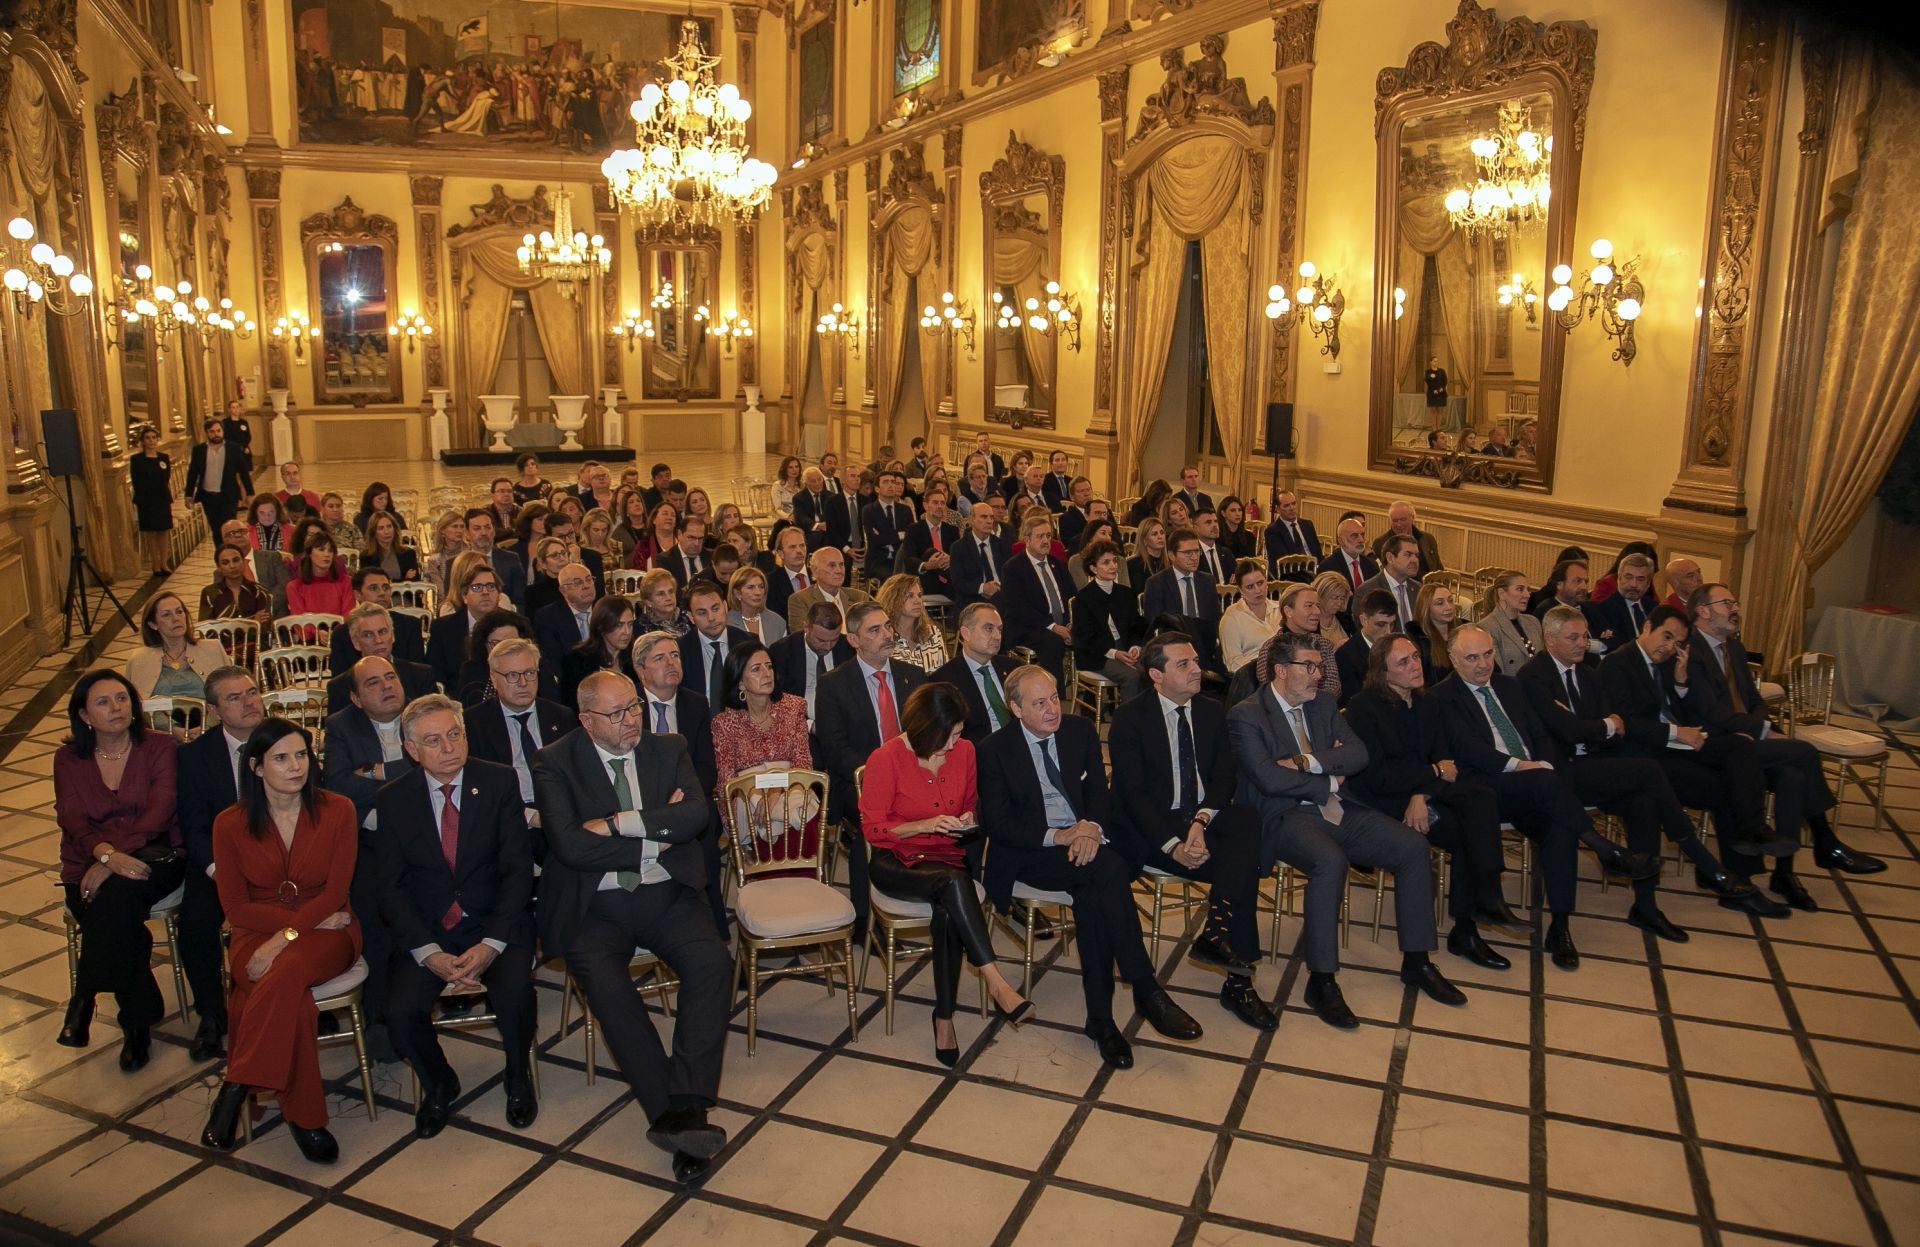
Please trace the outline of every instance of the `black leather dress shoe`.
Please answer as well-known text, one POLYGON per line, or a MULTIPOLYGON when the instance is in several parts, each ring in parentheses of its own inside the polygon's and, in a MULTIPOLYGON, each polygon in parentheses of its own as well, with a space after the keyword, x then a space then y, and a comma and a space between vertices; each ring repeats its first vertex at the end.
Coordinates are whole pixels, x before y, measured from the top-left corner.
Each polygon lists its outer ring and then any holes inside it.
POLYGON ((1572 939, 1569 928, 1563 923, 1555 923, 1550 925, 1543 942, 1543 947, 1556 967, 1566 970, 1576 970, 1580 963, 1580 955, 1572 939))
POLYGON ((675 1182, 684 1187, 693 1187, 703 1183, 711 1165, 710 1157, 695 1156, 687 1153, 675 1153, 672 1159, 672 1171, 675 1182))
POLYGON ((1136 1009, 1160 1036, 1183 1042, 1197 1040, 1203 1033, 1200 1024, 1174 1001, 1158 984, 1136 994, 1136 1009))
POLYGON ((1736 881, 1734 885, 1721 892, 1716 903, 1721 907, 1766 918, 1786 918, 1793 912, 1789 907, 1771 899, 1755 887, 1742 881, 1736 881))
POLYGON ((420 1107, 416 1113, 416 1135, 423 1139, 433 1138, 443 1131, 450 1119, 452 1105, 460 1093, 460 1085, 456 1074, 450 1069, 442 1076, 436 1077, 423 1086, 420 1107))
POLYGON ((1836 841, 1827 847, 1814 849, 1813 860, 1820 867, 1852 874, 1876 874, 1888 869, 1886 862, 1874 856, 1854 850, 1836 841))
POLYGON ((1086 1032, 1096 1043, 1103 1062, 1109 1068, 1121 1070, 1132 1068, 1133 1058, 1131 1046, 1112 1021, 1089 1023, 1086 1032))
POLYGON ((307 1129, 288 1123, 288 1127, 301 1153, 308 1161, 318 1164, 332 1164, 338 1159, 339 1151, 337 1141, 326 1128, 307 1129))
POLYGON ((1682 944, 1690 939, 1688 932, 1676 925, 1657 909, 1648 915, 1636 908, 1630 910, 1627 916, 1628 923, 1634 927, 1653 933, 1657 938, 1682 944))
POLYGON ((1770 879, 1769 888, 1792 908, 1807 912, 1817 912, 1819 906, 1792 872, 1776 870, 1770 879))
POLYGON ((1247 981, 1238 979, 1230 979, 1223 989, 1220 997, 1222 1005, 1247 1025, 1264 1032, 1277 1030, 1278 1017, 1247 981))
POLYGON ((1517 931, 1531 931, 1534 927, 1533 923, 1513 910, 1503 898, 1480 907, 1476 912, 1476 917, 1480 922, 1517 931))
POLYGON ((1601 857, 1601 864, 1608 873, 1639 881, 1658 877, 1665 864, 1658 853, 1636 852, 1623 850, 1616 847, 1613 852, 1601 857))
POLYGON ((1337 982, 1329 982, 1322 986, 1310 982, 1304 994, 1304 1001, 1325 1023, 1336 1028, 1349 1030, 1358 1028, 1359 1022, 1346 1003, 1337 982))
POLYGON ((202 1146, 219 1151, 231 1150, 240 1112, 245 1108, 250 1088, 243 1084, 225 1081, 217 1094, 201 1138, 202 1146))
POLYGON ((1497 970, 1511 969, 1511 961, 1492 947, 1478 932, 1456 928, 1448 934, 1446 947, 1448 952, 1481 967, 1497 970))
POLYGON ((81 1048, 88 1046, 90 1039, 90 1026, 96 1008, 93 995, 77 995, 70 998, 61 1030, 56 1038, 56 1043, 62 1046, 81 1048))
POLYGON ((531 1126, 538 1116, 538 1103, 530 1074, 509 1075, 506 1084, 506 1120, 513 1129, 523 1130, 531 1126))
POLYGON ((1731 846, 1740 852, 1752 857, 1788 857, 1801 847, 1796 839, 1778 834, 1766 827, 1761 834, 1750 838, 1731 838, 1731 846))
POLYGON ((1254 978, 1257 968, 1254 964, 1236 956, 1223 940, 1213 937, 1203 936, 1195 941, 1189 950, 1189 958, 1196 963, 1220 970, 1230 975, 1247 978, 1254 978))
POLYGON ((1403 983, 1420 991, 1438 1003, 1450 1006, 1464 1006, 1467 1002, 1465 995, 1447 979, 1435 964, 1429 961, 1415 969, 1402 971, 1400 976, 1403 983))
POLYGON ((708 1123, 705 1109, 691 1106, 669 1109, 656 1118, 646 1133, 648 1141, 668 1152, 684 1153, 697 1158, 708 1158, 718 1153, 725 1146, 726 1134, 722 1128, 708 1123))
POLYGON ((151 1032, 147 1026, 125 1028, 119 1060, 120 1069, 127 1072, 139 1071, 148 1064, 151 1047, 151 1032))
POLYGON ((215 1019, 203 1018, 199 1024, 190 1048, 190 1059, 195 1062, 203 1062, 221 1059, 225 1056, 225 1027, 215 1019))

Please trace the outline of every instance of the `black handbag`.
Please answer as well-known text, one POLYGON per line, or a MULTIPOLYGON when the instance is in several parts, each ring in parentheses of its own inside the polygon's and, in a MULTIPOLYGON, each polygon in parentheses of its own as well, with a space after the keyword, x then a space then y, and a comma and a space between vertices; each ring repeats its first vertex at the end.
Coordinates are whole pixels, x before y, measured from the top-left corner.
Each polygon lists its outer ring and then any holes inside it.
POLYGON ((150 866, 163 866, 175 862, 182 855, 166 840, 155 840, 141 847, 132 854, 136 859, 150 866))

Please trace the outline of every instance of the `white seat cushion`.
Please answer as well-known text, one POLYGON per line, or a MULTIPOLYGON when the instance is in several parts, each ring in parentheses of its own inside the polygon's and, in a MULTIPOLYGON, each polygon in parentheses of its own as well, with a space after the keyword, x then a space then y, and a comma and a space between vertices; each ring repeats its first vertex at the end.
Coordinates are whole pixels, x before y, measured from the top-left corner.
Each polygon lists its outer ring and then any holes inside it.
MULTIPOLYGON (((902 920, 929 920, 932 914, 932 903, 896 897, 885 893, 876 887, 870 887, 870 895, 873 908, 891 918, 902 920)), ((983 902, 985 898, 984 887, 976 880, 974 884, 976 898, 983 902)))
POLYGON ((167 913, 177 910, 183 902, 184 892, 184 882, 167 895, 154 903, 150 910, 150 918, 158 918, 167 913))
POLYGON ((1079 670, 1076 673, 1078 681, 1097 688, 1108 687, 1117 687, 1117 683, 1099 672, 1079 670))
POLYGON ((1886 754, 1887 746, 1883 738, 1845 728, 1827 724, 1798 726, 1795 731, 1795 737, 1811 745, 1821 753, 1843 758, 1863 758, 1878 757, 1886 754))
POLYGON ((356 958, 355 962, 346 971, 332 979, 311 988, 313 998, 317 1001, 332 999, 347 994, 364 983, 369 973, 368 965, 364 958, 356 958))
POLYGON ((1786 697, 1787 691, 1784 686, 1773 682, 1762 680, 1756 685, 1763 700, 1770 703, 1782 700, 1786 697))
POLYGON ((1049 891, 1037 888, 1016 880, 1012 889, 1012 897, 1016 900, 1053 905, 1072 906, 1072 897, 1069 893, 1058 891, 1049 891))
POLYGON ((851 901, 845 894, 812 878, 771 878, 747 882, 739 889, 735 901, 736 915, 741 926, 751 935, 765 939, 777 939, 828 931, 853 924, 855 914, 851 901))

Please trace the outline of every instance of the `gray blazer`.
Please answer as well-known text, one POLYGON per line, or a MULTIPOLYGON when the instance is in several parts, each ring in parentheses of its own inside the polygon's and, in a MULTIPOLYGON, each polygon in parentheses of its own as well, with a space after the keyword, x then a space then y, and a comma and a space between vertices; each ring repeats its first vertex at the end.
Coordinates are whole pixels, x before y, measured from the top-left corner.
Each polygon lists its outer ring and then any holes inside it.
MULTIPOLYGON (((778 615, 769 607, 763 609, 760 622, 761 630, 760 642, 769 647, 784 637, 788 631, 785 620, 778 615)), ((752 634, 739 611, 729 610, 727 620, 730 626, 752 634)))
POLYGON ((1330 776, 1352 775, 1367 766, 1368 758, 1365 742, 1351 731, 1331 695, 1320 693, 1304 708, 1313 749, 1302 750, 1270 684, 1231 708, 1227 723, 1229 743, 1234 751, 1239 780, 1237 800, 1258 807, 1263 813, 1284 814, 1302 804, 1320 805, 1332 790, 1330 776), (1278 765, 1278 761, 1306 751, 1322 768, 1319 774, 1278 765))
POLYGON ((1519 670, 1531 657, 1544 649, 1542 622, 1530 613, 1518 616, 1518 624, 1526 638, 1525 645, 1497 612, 1475 622, 1492 636, 1495 648, 1495 657, 1500 673, 1516 677, 1519 670))

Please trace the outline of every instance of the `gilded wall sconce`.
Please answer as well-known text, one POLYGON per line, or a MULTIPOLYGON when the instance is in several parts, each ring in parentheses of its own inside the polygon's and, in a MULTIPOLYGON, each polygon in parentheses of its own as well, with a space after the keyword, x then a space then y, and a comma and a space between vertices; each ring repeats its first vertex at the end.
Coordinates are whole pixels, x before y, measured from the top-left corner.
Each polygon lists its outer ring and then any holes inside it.
POLYGON ((657 335, 653 323, 650 319, 643 319, 637 309, 630 309, 623 319, 614 322, 609 326, 608 333, 619 342, 623 342, 628 353, 632 353, 641 339, 652 339, 657 335))
POLYGON ((1568 332, 1590 317, 1598 322, 1604 334, 1618 342, 1610 357, 1629 367, 1636 354, 1635 323, 1643 311, 1644 289, 1637 276, 1638 256, 1614 264, 1613 244, 1603 237, 1592 244, 1589 252, 1596 264, 1581 276, 1578 291, 1572 285, 1573 271, 1567 263, 1556 266, 1551 275, 1556 285, 1547 298, 1548 307, 1556 313, 1561 330, 1568 332))
POLYGON ((836 336, 851 355, 858 357, 860 353, 860 315, 857 310, 848 309, 838 302, 834 302, 829 311, 821 314, 816 325, 816 333, 822 336, 824 342, 836 336))
POLYGON ((924 305, 919 321, 922 330, 931 334, 945 332, 963 342, 969 359, 976 359, 975 317, 969 302, 957 299, 950 290, 940 294, 940 305, 924 305))
POLYGON ((1302 282, 1290 300, 1286 290, 1279 283, 1269 287, 1265 315, 1276 323, 1295 315, 1306 323, 1312 335, 1328 339, 1319 351, 1337 361, 1340 349, 1339 327, 1345 306, 1344 296, 1332 275, 1319 273, 1312 261, 1303 261, 1298 268, 1302 282))

